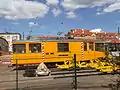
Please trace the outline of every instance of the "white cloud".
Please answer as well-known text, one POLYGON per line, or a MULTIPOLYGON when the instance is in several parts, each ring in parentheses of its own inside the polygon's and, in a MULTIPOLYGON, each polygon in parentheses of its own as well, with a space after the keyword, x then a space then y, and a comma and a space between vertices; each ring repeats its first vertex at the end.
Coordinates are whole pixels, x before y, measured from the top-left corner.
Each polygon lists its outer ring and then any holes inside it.
POLYGON ((104 8, 103 12, 112 12, 118 10, 120 10, 120 2, 115 2, 117 3, 112 4, 105 8, 104 8))
POLYGON ((105 6, 107 3, 108 5, 113 3, 117 1, 118 0, 93 0, 92 5, 92 7, 97 6, 105 6))
POLYGON ((62 11, 58 8, 53 8, 55 9, 52 9, 53 14, 55 17, 59 15, 61 12, 62 11))
POLYGON ((97 12, 96 15, 101 15, 101 12, 97 12))
POLYGON ((73 10, 72 11, 77 9, 84 8, 92 8, 96 7, 101 8, 101 11, 99 11, 95 10, 97 11, 97 15, 100 15, 104 13, 112 12, 118 10, 120 10, 120 0, 65 0, 60 4, 63 6, 65 10, 69 11, 73 10))
POLYGON ((99 15, 112 12, 116 11, 120 12, 120 0, 117 0, 116 2, 109 5, 105 7, 100 11, 99 11, 95 14, 99 15))
POLYGON ((57 0, 46 0, 47 4, 50 5, 58 5, 59 1, 57 0))
POLYGON ((96 15, 101 15, 106 13, 101 12, 97 12, 96 15))
POLYGON ((97 6, 102 6, 106 4, 110 4, 115 2, 117 0, 65 0, 62 2, 62 6, 66 9, 69 10, 73 9, 72 10, 80 8, 94 7, 97 6))
POLYGON ((18 25, 20 23, 16 22, 11 23, 14 25, 18 25))
POLYGON ((19 19, 25 19, 29 18, 42 17, 48 12, 49 8, 44 4, 34 1, 19 0, 0 0, 0 17, 2 17, 8 19, 14 19, 12 20, 19 19))
POLYGON ((38 26, 38 23, 33 22, 29 22, 29 27, 38 26))
POLYGON ((98 29, 93 29, 89 31, 91 32, 105 32, 100 28, 96 28, 98 29))
MULTIPOLYGON (((87 7, 86 5, 78 4, 79 0, 65 0, 60 4, 67 10, 72 10, 80 8, 84 8, 87 7)), ((86 0, 84 0, 84 1, 85 1, 86 0)))
POLYGON ((42 29, 43 29, 46 27, 44 26, 39 27, 42 29))
POLYGON ((67 16, 65 17, 70 18, 76 18, 77 17, 75 13, 76 12, 71 11, 66 13, 67 16))

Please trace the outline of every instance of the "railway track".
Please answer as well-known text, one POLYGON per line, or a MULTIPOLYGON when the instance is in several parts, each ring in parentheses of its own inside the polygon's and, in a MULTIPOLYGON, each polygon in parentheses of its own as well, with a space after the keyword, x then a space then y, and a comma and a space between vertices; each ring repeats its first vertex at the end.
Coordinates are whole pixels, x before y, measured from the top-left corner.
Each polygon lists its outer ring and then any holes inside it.
MULTIPOLYGON (((18 87, 24 87, 28 85, 28 87, 31 87, 32 88, 36 86, 41 87, 42 85, 42 87, 44 86, 45 87, 49 85, 49 86, 53 84, 57 84, 58 86, 60 85, 64 85, 64 84, 63 80, 68 80, 66 79, 72 80, 72 79, 74 76, 74 71, 54 71, 56 72, 52 72, 51 75, 47 76, 33 77, 23 77, 22 74, 18 76, 21 76, 19 77, 18 78, 18 82, 20 86, 18 87), (51 82, 55 81, 54 82, 54 83, 51 82)), ((92 70, 78 70, 77 73, 77 77, 90 78, 88 77, 93 78, 94 76, 98 76, 99 79, 102 75, 103 76, 108 77, 119 73, 103 73, 99 72, 94 69, 90 69, 92 70)), ((13 75, 14 79, 12 80, 8 80, 0 81, 0 87, 3 88, 4 88, 4 86, 8 87, 9 88, 15 88, 16 83, 16 79, 15 79, 16 77, 14 73, 14 77, 13 75)), ((66 81, 65 85, 66 83, 66 85, 70 85, 71 82, 72 84, 72 82, 71 80, 68 84, 68 81, 66 81)), ((82 83, 84 83, 84 80, 82 79, 83 80, 82 83)), ((88 82, 92 82, 90 81, 88 80, 88 82)))
MULTIPOLYGON (((51 75, 57 75, 70 74, 74 74, 74 71, 72 69, 71 71, 67 70, 68 71, 61 71, 51 72, 51 75)), ((77 70, 77 73, 87 73, 98 72, 94 69, 89 70, 91 69, 87 70, 89 69, 83 69, 85 70, 77 70)))
MULTIPOLYGON (((75 76, 80 77, 85 77, 88 76, 86 77, 91 76, 97 76, 110 75, 115 75, 120 73, 106 73, 98 72, 94 72, 92 73, 77 73, 77 75, 75 76)), ((54 79, 63 78, 69 78, 74 77, 74 74, 71 74, 67 75, 69 74, 65 74, 63 75, 55 76, 54 79)))
MULTIPOLYGON (((47 76, 33 77, 24 77, 21 75, 17 75, 21 77, 17 77, 19 78, 19 82, 24 81, 30 81, 44 79, 44 80, 47 79, 45 80, 49 79, 53 79, 66 78, 70 78, 74 77, 74 71, 59 71, 55 72, 51 72, 51 75, 47 76), (21 78, 22 76, 22 80, 21 78)), ((97 76, 110 75, 120 74, 118 73, 104 73, 97 71, 93 69, 91 70, 81 70, 77 71, 77 77, 83 77, 90 76, 94 76, 99 75, 97 76)), ((8 80, 0 81, 0 83, 4 83, 3 82, 5 83, 16 82, 16 81, 15 77, 13 80, 8 80)), ((13 76, 16 77, 15 73, 13 76)))

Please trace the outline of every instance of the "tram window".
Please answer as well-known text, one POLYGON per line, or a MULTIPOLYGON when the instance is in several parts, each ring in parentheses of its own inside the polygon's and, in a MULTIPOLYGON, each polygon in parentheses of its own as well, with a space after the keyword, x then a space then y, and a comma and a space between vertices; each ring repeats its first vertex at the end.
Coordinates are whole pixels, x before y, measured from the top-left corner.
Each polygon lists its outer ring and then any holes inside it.
POLYGON ((87 51, 87 43, 84 43, 84 51, 87 51))
POLYGON ((58 52, 68 52, 69 50, 69 44, 67 43, 58 43, 58 52))
POLYGON ((40 43, 38 44, 29 44, 29 51, 32 53, 36 53, 41 52, 41 44, 40 43))
POLYGON ((93 42, 90 42, 89 45, 89 50, 92 50, 92 52, 94 48, 93 47, 93 42))
POLYGON ((95 51, 105 51, 104 43, 95 43, 95 51))
POLYGON ((118 43, 117 46, 117 51, 120 51, 120 43, 118 43))
POLYGON ((0 51, 2 51, 2 46, 0 46, 0 51))
POLYGON ((27 45, 23 44, 14 44, 13 47, 13 53, 26 53, 26 47, 25 46, 27 45))
POLYGON ((120 51, 120 44, 118 43, 109 43, 108 45, 107 43, 108 51, 120 51))

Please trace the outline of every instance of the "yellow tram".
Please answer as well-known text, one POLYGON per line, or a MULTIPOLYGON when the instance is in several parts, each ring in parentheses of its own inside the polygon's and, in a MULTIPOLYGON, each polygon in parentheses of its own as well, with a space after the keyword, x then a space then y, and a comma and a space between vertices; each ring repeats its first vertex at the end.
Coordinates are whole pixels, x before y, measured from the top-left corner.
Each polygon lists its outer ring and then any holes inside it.
POLYGON ((36 65, 41 63, 42 62, 46 63, 48 65, 57 65, 64 64, 66 62, 73 61, 73 57, 75 53, 76 55, 76 60, 77 62, 84 61, 84 62, 98 59, 106 56, 104 50, 104 43, 100 41, 87 40, 73 39, 65 39, 61 40, 57 39, 59 40, 27 40, 13 41, 13 50, 12 59, 11 63, 13 67, 14 66, 17 64, 20 65, 36 65))

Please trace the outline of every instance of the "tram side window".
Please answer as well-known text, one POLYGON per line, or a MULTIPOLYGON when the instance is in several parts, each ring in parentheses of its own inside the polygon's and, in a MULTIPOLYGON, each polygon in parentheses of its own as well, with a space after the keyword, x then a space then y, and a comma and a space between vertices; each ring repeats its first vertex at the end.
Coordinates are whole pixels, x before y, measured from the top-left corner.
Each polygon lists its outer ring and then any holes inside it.
POLYGON ((26 45, 24 44, 13 44, 13 53, 19 53, 17 54, 22 53, 26 53, 26 45))
POLYGON ((29 44, 29 51, 32 53, 36 53, 41 52, 41 44, 40 43, 38 44, 29 44))
POLYGON ((120 45, 117 43, 110 43, 106 46, 108 47, 108 51, 119 51, 120 49, 120 45))
POLYGON ((104 43, 95 43, 95 51, 105 51, 104 43))
POLYGON ((0 46, 0 51, 2 51, 2 46, 0 46))
POLYGON ((120 51, 120 43, 118 43, 117 46, 117 51, 120 51))
POLYGON ((84 43, 84 51, 87 51, 87 43, 84 43))
POLYGON ((69 44, 67 43, 58 43, 58 52, 68 52, 69 50, 69 44))
POLYGON ((93 42, 90 42, 89 45, 89 50, 92 50, 92 52, 94 48, 93 47, 93 42))

